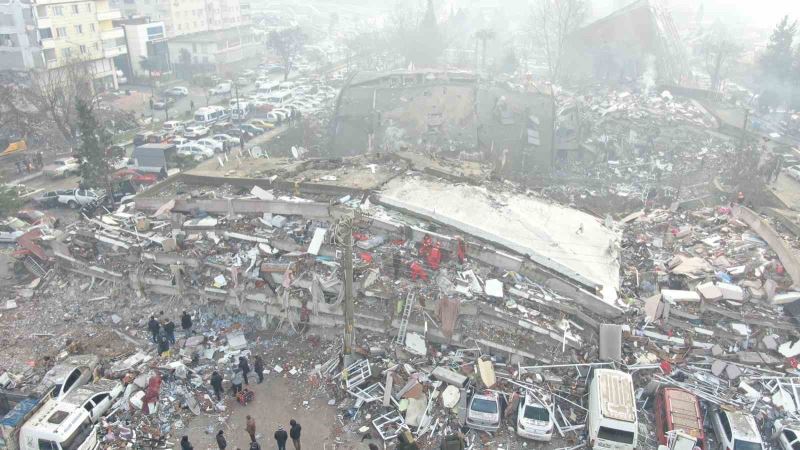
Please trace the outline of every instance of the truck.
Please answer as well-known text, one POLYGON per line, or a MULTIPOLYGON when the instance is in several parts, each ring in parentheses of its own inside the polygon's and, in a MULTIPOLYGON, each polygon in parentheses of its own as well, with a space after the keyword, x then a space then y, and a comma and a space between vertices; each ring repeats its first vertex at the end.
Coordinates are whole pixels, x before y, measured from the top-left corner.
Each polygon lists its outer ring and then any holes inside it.
POLYGON ((621 371, 609 369, 595 369, 589 388, 589 402, 587 419, 586 423, 590 448, 599 449, 633 450, 637 448, 638 432, 638 420, 632 378, 630 374, 621 371))
POLYGON ((131 158, 130 158, 128 167, 136 170, 142 173, 151 173, 156 174, 160 178, 165 178, 168 171, 176 166, 177 154, 177 150, 175 145, 171 143, 162 143, 158 144, 147 144, 135 147, 131 158))
POLYGON ((708 448, 704 431, 703 416, 697 396, 682 389, 670 387, 664 387, 657 391, 654 411, 656 426, 656 434, 660 445, 667 445, 670 432, 679 430, 685 434, 695 438, 697 447, 708 448))

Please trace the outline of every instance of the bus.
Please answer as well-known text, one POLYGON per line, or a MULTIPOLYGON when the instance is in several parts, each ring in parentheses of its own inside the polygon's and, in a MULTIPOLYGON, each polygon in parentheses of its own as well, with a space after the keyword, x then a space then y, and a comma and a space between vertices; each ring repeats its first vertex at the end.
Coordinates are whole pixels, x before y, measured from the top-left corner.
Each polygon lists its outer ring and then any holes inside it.
POLYGON ((210 106, 206 107, 202 107, 197 110, 194 115, 194 121, 199 124, 207 126, 216 122, 227 118, 228 116, 226 109, 220 106, 210 106))
POLYGON ((270 95, 267 99, 267 103, 275 108, 280 107, 286 105, 292 101, 293 95, 291 91, 279 91, 270 95))

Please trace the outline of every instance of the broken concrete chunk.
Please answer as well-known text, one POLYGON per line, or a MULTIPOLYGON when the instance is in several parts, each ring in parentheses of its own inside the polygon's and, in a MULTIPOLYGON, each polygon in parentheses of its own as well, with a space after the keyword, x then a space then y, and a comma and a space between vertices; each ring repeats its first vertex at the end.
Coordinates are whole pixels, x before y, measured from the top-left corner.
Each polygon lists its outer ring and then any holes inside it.
POLYGON ((602 361, 620 361, 622 358, 622 328, 620 325, 606 324, 601 324, 599 330, 599 359, 602 361))
POLYGON ((503 284, 500 280, 494 279, 490 279, 485 281, 485 293, 492 297, 503 298, 503 284))
POLYGON ((727 364, 725 361, 719 360, 714 360, 714 361, 711 366, 711 372, 716 376, 720 376, 726 368, 727 364))
POLYGON ((739 286, 727 283, 718 283, 717 288, 721 291, 723 299, 728 300, 740 301, 744 300, 744 290, 739 286))
POLYGON ((427 352, 426 342, 423 336, 417 333, 410 332, 406 334, 405 344, 407 350, 412 353, 419 356, 425 356, 427 352))
POLYGON ((721 290, 718 286, 711 282, 708 282, 697 285, 696 289, 704 299, 709 300, 718 300, 722 298, 723 294, 721 290))
POLYGON ((701 300, 700 295, 696 292, 692 291, 680 290, 662 290, 661 293, 664 300, 672 303, 683 302, 698 302, 701 300))

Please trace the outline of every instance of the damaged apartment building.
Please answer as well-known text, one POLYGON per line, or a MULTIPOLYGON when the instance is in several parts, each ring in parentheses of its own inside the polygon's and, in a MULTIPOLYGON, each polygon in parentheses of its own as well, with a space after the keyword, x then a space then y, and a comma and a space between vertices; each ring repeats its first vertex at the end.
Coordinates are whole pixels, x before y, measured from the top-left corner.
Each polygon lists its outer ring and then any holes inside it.
MULTIPOLYGON (((472 184, 457 167, 435 166, 435 161, 402 152, 392 157, 356 157, 339 164, 323 161, 272 161, 272 177, 261 179, 206 177, 184 174, 136 197, 135 209, 99 216, 70 226, 49 244, 59 269, 129 287, 140 296, 161 295, 183 299, 184 304, 200 303, 260 317, 265 327, 270 317, 315 326, 337 327, 343 324, 342 244, 335 239, 343 217, 356 217, 353 222, 356 313, 355 328, 393 334, 404 320, 396 306, 411 295, 440 326, 428 330, 428 339, 460 346, 474 338, 499 351, 542 360, 544 347, 535 345, 543 334, 556 348, 566 344, 579 351, 585 344, 581 331, 595 329, 602 318, 618 317, 626 305, 618 298, 620 230, 612 223, 524 192, 472 184), (541 304, 543 310, 519 320, 517 308, 506 304, 509 295, 541 304), (424 249, 435 249, 440 259, 436 262, 424 249), (575 321, 559 319, 569 314, 575 321), (449 176, 454 181, 430 174, 449 176)), ((423 332, 424 323, 407 323, 408 331, 423 332)))

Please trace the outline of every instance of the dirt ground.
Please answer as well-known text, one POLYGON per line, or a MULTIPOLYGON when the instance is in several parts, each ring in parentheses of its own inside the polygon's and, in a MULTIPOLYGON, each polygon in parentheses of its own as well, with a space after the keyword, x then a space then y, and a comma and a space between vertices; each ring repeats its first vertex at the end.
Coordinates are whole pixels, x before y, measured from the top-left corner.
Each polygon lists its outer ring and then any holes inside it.
POLYGON ((220 425, 216 417, 198 416, 192 421, 184 432, 189 438, 195 449, 216 449, 215 433, 221 428, 225 431, 229 449, 249 449, 250 436, 244 430, 247 414, 256 419, 257 439, 263 450, 277 448, 273 435, 279 424, 289 431, 289 420, 294 419, 302 426, 301 443, 304 449, 314 449, 333 448, 332 430, 337 422, 335 407, 328 405, 325 398, 312 399, 307 406, 303 406, 304 398, 293 398, 290 387, 291 381, 279 376, 272 374, 266 376, 262 384, 257 384, 255 380, 250 380, 250 388, 255 394, 255 401, 247 406, 242 406, 234 402, 229 394, 225 404, 230 408, 231 414, 225 423, 220 425), (214 433, 206 433, 213 426, 214 433))

